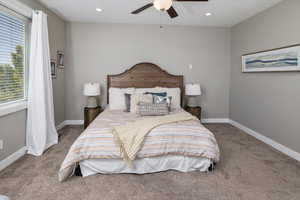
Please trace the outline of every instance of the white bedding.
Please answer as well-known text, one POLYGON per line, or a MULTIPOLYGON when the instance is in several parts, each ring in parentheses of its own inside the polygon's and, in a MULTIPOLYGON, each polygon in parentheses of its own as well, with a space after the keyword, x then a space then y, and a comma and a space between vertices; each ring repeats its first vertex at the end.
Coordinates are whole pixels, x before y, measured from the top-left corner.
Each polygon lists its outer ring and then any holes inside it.
POLYGON ((142 174, 158 172, 170 170, 174 170, 182 172, 198 171, 203 172, 207 171, 211 164, 211 160, 206 158, 192 157, 181 156, 175 155, 165 155, 167 156, 154 157, 146 158, 135 160, 134 165, 131 169, 123 160, 119 159, 93 159, 85 160, 80 162, 80 166, 81 172, 84 177, 101 173, 102 174, 112 174, 127 173, 142 174))

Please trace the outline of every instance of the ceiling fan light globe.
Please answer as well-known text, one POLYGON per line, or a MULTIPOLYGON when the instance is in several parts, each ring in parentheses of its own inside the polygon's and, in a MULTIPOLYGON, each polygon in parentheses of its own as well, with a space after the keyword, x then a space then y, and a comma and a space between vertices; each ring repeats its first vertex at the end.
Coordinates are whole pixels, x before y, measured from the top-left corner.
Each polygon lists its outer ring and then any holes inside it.
POLYGON ((153 4, 156 9, 158 10, 165 11, 169 9, 170 9, 170 8, 172 5, 172 0, 155 0, 153 4))

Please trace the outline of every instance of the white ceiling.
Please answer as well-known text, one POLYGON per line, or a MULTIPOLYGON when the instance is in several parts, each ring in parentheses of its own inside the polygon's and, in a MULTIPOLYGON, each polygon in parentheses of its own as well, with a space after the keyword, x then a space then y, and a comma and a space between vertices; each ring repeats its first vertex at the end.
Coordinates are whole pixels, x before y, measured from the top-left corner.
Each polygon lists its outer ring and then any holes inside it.
POLYGON ((283 0, 210 0, 208 3, 204 2, 174 2, 174 7, 180 16, 171 20, 166 13, 159 12, 152 7, 137 15, 130 14, 130 12, 152 1, 153 0, 39 0, 54 12, 68 21, 85 22, 119 23, 148 24, 159 24, 182 25, 207 26, 213 26, 230 27, 264 10, 273 6, 283 0), (104 10, 100 13, 94 10, 98 7, 104 10), (206 12, 211 12, 212 16, 208 17, 204 16, 206 12))

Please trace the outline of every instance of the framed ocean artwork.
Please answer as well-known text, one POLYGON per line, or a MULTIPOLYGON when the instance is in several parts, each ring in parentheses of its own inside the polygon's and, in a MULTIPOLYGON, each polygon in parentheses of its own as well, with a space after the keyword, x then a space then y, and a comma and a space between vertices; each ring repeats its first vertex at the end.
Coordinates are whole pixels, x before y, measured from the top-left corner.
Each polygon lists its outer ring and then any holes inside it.
POLYGON ((296 45, 279 48, 264 51, 243 55, 242 58, 242 72, 269 72, 292 71, 300 71, 300 44, 296 45))

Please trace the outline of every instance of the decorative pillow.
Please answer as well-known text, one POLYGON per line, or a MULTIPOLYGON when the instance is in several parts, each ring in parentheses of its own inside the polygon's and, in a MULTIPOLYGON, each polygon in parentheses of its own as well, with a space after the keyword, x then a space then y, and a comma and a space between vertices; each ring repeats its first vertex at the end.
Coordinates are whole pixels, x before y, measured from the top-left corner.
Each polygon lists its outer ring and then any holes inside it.
POLYGON ((166 103, 168 107, 169 113, 171 110, 172 97, 171 96, 167 97, 155 96, 153 96, 153 103, 155 104, 166 103))
POLYGON ((109 108, 112 110, 124 110, 126 109, 125 100, 125 93, 132 94, 136 91, 135 90, 134 88, 109 88, 109 108))
POLYGON ((171 107, 176 109, 181 107, 181 93, 180 88, 169 88, 157 87, 155 88, 159 91, 157 92, 167 92, 167 96, 171 96, 172 98, 172 100, 171 107))
POLYGON ((147 95, 145 94, 136 94, 136 93, 131 95, 130 106, 130 112, 134 113, 138 113, 138 105, 140 102, 151 103, 153 102, 153 98, 152 95, 148 94, 147 95))
POLYGON ((125 107, 125 112, 130 112, 131 94, 126 93, 124 94, 125 96, 125 103, 126 109, 125 107))
POLYGON ((154 96, 166 97, 167 96, 167 92, 159 92, 161 93, 155 92, 147 92, 144 94, 150 94, 154 96))
POLYGON ((169 113, 168 107, 166 103, 161 103, 157 104, 141 102, 139 104, 139 114, 142 116, 158 116, 170 114, 169 113))

